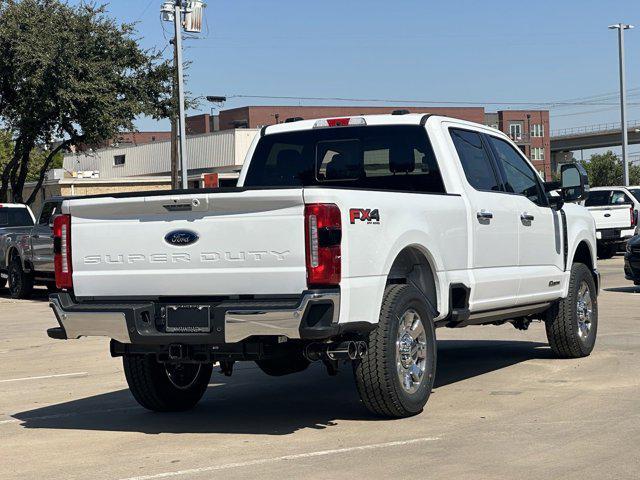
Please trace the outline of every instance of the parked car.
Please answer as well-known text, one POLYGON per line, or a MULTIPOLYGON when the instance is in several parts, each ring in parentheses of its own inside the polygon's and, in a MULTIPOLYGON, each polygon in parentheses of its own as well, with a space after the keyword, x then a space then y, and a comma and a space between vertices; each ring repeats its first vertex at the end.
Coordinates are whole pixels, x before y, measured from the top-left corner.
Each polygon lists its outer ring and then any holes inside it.
POLYGON ((635 285, 640 285, 640 236, 636 235, 630 239, 627 243, 624 258, 625 261, 624 266, 625 278, 633 281, 635 285))
POLYGON ((596 224, 596 233, 598 248, 598 257, 604 259, 611 258, 617 251, 624 250, 625 244, 634 234, 637 223, 638 212, 640 208, 640 203, 636 196, 640 191, 638 187, 593 187, 584 203, 593 216, 596 224))
MULTIPOLYGON (((0 203, 0 238, 9 233, 24 231, 33 226, 35 222, 32 212, 28 206, 21 204, 16 204, 0 203)), ((0 265, 0 289, 4 288, 8 278, 8 274, 0 265)))
POLYGON ((270 376, 303 371, 312 361, 322 361, 332 374, 344 360, 351 362, 362 401, 372 413, 399 418, 421 412, 431 392, 436 371, 436 328, 510 323, 523 330, 534 320, 544 320, 552 351, 559 357, 574 358, 589 355, 595 344, 598 319, 595 223, 586 209, 572 202, 584 199, 588 179, 581 165, 564 165, 562 194, 552 198, 530 162, 505 134, 482 125, 440 116, 408 114, 305 120, 262 128, 243 165, 238 188, 110 195, 66 200, 55 222, 57 286, 65 291, 49 296, 59 326, 47 332, 54 339, 73 339, 83 336, 111 337, 111 354, 123 357, 125 375, 134 397, 144 407, 161 412, 193 408, 208 386, 214 361, 230 376, 235 361, 253 361, 270 376))
POLYGON ((18 299, 26 299, 31 297, 34 285, 45 285, 51 291, 55 291, 55 278, 53 244, 53 218, 60 213, 63 197, 55 197, 44 202, 36 222, 31 215, 31 221, 26 225, 9 229, 4 233, 0 232, 0 274, 8 280, 8 285, 11 297, 18 299))

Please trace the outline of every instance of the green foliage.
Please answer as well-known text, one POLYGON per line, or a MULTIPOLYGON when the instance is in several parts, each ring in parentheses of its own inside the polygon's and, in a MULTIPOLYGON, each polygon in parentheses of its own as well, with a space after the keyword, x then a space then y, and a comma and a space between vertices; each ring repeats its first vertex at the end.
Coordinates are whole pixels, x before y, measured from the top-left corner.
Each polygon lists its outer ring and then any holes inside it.
MULTIPOLYGON (((595 154, 591 156, 589 160, 582 162, 588 174, 590 186, 594 187, 601 186, 614 186, 623 184, 623 169, 622 160, 610 150, 602 154, 595 154)), ((629 181, 630 185, 640 185, 640 165, 634 164, 629 164, 629 181)))
POLYGON ((39 164, 41 168, 36 178, 40 180, 59 152, 71 144, 90 146, 115 137, 120 132, 134 129, 133 121, 140 114, 162 119, 172 112, 171 87, 172 67, 157 51, 143 49, 138 45, 134 25, 118 23, 106 15, 104 7, 91 4, 71 5, 59 0, 0 0, 0 122, 15 135, 11 160, 3 165, 0 195, 2 199, 11 183, 14 200, 22 201, 22 189, 26 180, 32 176, 32 166, 39 164), (38 145, 46 145, 56 138, 65 140, 57 151, 31 153, 38 145))

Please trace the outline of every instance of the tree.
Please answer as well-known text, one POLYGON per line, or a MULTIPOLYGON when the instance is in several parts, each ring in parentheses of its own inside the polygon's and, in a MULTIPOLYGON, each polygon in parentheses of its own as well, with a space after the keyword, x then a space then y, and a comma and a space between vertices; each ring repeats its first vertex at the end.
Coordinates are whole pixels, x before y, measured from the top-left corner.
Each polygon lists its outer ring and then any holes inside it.
POLYGON ((107 15, 104 6, 82 4, 73 6, 58 0, 0 0, 0 122, 13 136, 10 159, 0 161, 0 199, 6 198, 10 184, 14 202, 22 202, 24 182, 30 177, 39 183, 26 203, 33 202, 51 164, 70 145, 91 146, 117 136, 122 131, 134 129, 133 121, 137 116, 146 115, 157 119, 168 117, 172 111, 171 93, 172 67, 157 51, 142 49, 137 42, 134 25, 118 23, 107 15), (45 151, 41 146, 50 144, 56 139, 60 140, 56 147, 45 151), (37 165, 37 175, 33 175, 33 167, 37 165))
POLYGON ((590 187, 622 185, 623 169, 621 160, 612 151, 608 151, 603 154, 597 154, 591 155, 590 159, 582 162, 588 174, 590 187))

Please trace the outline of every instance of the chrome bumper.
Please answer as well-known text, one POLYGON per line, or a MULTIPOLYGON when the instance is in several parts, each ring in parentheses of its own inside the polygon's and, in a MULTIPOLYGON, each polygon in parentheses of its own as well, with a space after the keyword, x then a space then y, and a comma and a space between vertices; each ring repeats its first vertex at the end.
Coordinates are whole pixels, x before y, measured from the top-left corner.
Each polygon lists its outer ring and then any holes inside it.
POLYGON ((65 331, 67 339, 75 339, 85 336, 101 336, 108 337, 123 343, 130 343, 130 336, 127 327, 126 317, 124 313, 112 312, 75 312, 64 310, 58 298, 52 297, 50 300, 50 305, 60 325, 65 331))
POLYGON ((340 293, 310 293, 304 295, 300 304, 296 308, 287 310, 272 310, 246 309, 228 310, 225 314, 225 343, 232 343, 238 342, 255 335, 274 336, 284 336, 290 339, 301 339, 300 330, 301 322, 307 309, 311 303, 322 303, 329 302, 333 304, 332 324, 337 324, 339 316, 340 293))
POLYGON ((85 336, 101 336, 110 338, 122 343, 144 343, 148 341, 155 343, 236 343, 253 336, 282 336, 291 339, 299 339, 303 337, 301 331, 307 328, 313 330, 316 326, 305 324, 313 305, 331 304, 330 318, 324 320, 328 325, 317 325, 328 330, 337 326, 339 316, 340 294, 337 290, 329 292, 305 292, 296 307, 284 309, 269 307, 267 303, 245 304, 231 304, 226 308, 224 303, 213 307, 224 311, 223 320, 224 330, 212 325, 212 333, 167 333, 156 330, 153 322, 142 324, 139 317, 141 312, 148 312, 153 319, 153 302, 142 305, 121 305, 123 306, 72 303, 68 294, 55 294, 50 296, 50 306, 53 310, 61 328, 48 330, 49 337, 61 339, 74 339, 85 336))

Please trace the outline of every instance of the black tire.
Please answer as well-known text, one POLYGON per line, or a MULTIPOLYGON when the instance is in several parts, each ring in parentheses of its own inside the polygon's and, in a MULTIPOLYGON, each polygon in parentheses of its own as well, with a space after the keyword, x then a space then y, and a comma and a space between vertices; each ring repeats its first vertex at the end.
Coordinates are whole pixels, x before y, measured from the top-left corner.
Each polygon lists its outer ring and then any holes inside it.
POLYGON ((4 289, 7 283, 7 279, 0 277, 0 290, 4 289))
POLYGON ((422 411, 430 395, 435 377, 437 356, 435 331, 431 314, 423 296, 415 287, 408 285, 390 285, 385 290, 378 326, 368 336, 368 351, 362 360, 354 363, 354 373, 360 398, 367 409, 377 415, 396 418, 416 415, 422 411), (409 323, 418 328, 417 321, 421 323, 425 335, 420 344, 424 343, 424 350, 419 354, 424 355, 422 374, 419 381, 413 385, 415 392, 403 386, 404 382, 400 380, 400 370, 406 357, 410 361, 414 354, 414 344, 410 345, 405 351, 411 351, 410 355, 405 356, 400 353, 400 322, 413 312, 417 313, 418 319, 409 317, 409 323))
POLYGON ((33 290, 33 278, 31 274, 25 272, 22 266, 21 260, 16 256, 10 261, 8 275, 9 273, 9 279, 8 284, 11 298, 18 299, 28 299, 31 297, 33 290))
POLYGON ((311 363, 299 352, 286 356, 274 358, 258 360, 255 362, 260 369, 266 374, 270 376, 282 376, 300 372, 306 370, 311 363))
POLYGON ((599 259, 609 259, 613 257, 616 253, 617 249, 616 245, 603 245, 597 248, 597 255, 599 259))
POLYGON ((175 412, 188 410, 194 407, 204 395, 210 380, 212 372, 212 364, 190 364, 166 365, 158 362, 153 355, 125 355, 123 357, 123 364, 126 379, 132 394, 137 402, 146 409, 159 412, 175 412), (171 381, 170 370, 175 377, 175 381, 171 381))
MULTIPOLYGON (((546 314, 545 323, 547 337, 551 348, 554 354, 561 358, 578 358, 588 356, 594 348, 597 334, 598 320, 598 308, 595 282, 591 272, 587 266, 577 262, 571 269, 568 296, 555 304, 546 314), (591 310, 587 321, 588 303, 579 304, 583 285, 587 287, 591 310)), ((584 297, 585 303, 588 297, 584 297)))

